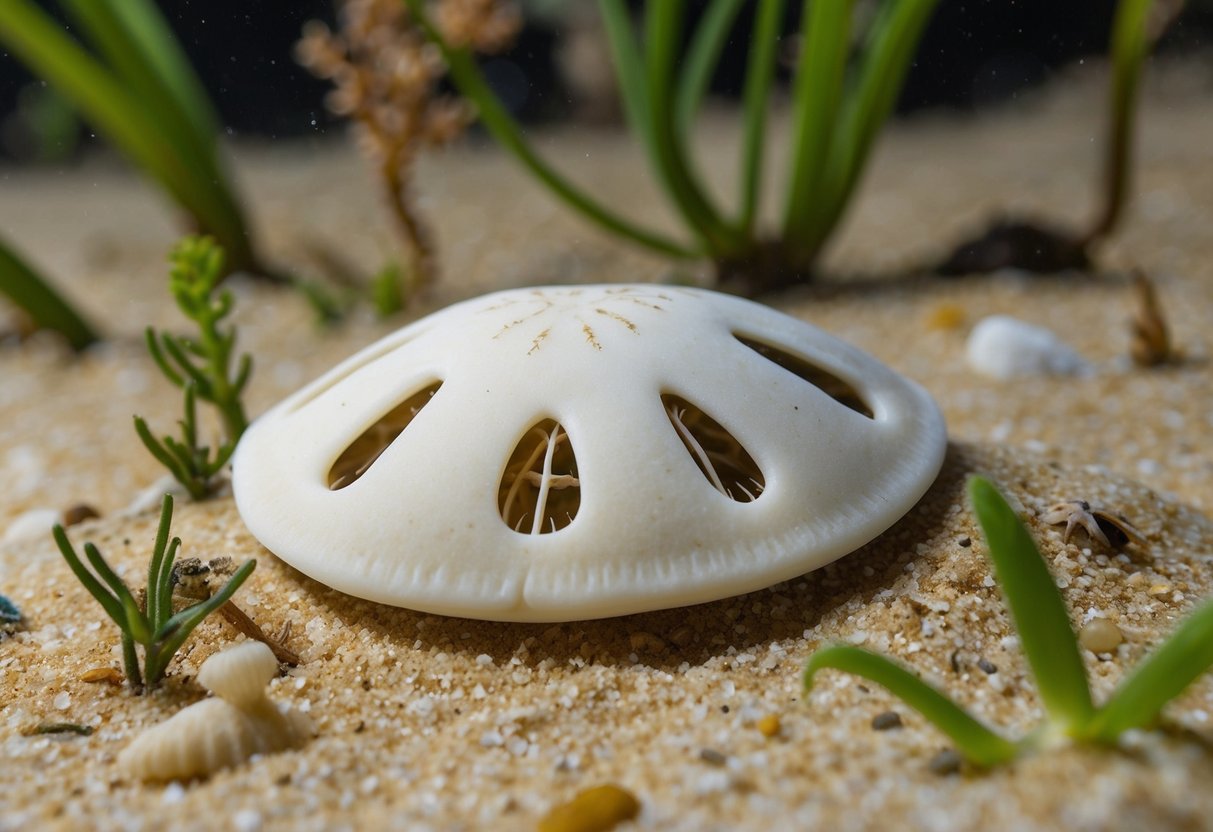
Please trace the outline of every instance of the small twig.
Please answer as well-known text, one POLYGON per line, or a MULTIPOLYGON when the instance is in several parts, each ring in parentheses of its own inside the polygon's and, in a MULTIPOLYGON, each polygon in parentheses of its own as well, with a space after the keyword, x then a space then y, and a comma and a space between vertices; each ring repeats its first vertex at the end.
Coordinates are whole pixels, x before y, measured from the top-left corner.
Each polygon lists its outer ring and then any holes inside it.
POLYGON ((236 605, 234 601, 230 600, 219 608, 220 613, 228 623, 244 635, 263 643, 271 650, 278 661, 291 666, 297 666, 301 661, 299 655, 272 637, 265 633, 255 621, 236 605))

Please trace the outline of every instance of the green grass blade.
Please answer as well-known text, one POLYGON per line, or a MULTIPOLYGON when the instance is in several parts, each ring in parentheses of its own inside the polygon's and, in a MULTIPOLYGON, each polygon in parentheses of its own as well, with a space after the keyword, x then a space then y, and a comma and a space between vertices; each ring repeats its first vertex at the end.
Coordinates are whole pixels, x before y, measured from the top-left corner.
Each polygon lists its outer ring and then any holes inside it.
POLYGON ((767 111, 770 92, 775 73, 778 43, 785 6, 784 0, 760 0, 755 19, 749 50, 744 92, 743 139, 740 206, 738 226, 747 235, 752 234, 761 185, 767 111))
POLYGON ((121 636, 121 643, 125 673, 128 685, 132 689, 137 689, 141 687, 143 682, 134 641, 124 629, 121 636))
POLYGON ((191 164, 191 157, 165 135, 158 112, 138 98, 118 77, 65 34, 55 21, 30 0, 4 0, 4 13, 0 15, 0 42, 34 73, 55 86, 97 131, 160 185, 206 229, 222 241, 235 261, 251 254, 246 227, 214 179, 214 171, 191 164))
POLYGON ((158 639, 161 643, 160 652, 166 665, 195 627, 210 614, 228 601, 250 575, 256 566, 256 560, 249 560, 242 564, 219 591, 206 600, 186 608, 169 619, 158 634, 158 639))
POLYGON ((1105 152, 1102 203, 1100 213, 1086 236, 1086 244, 1108 235, 1116 227, 1122 214, 1128 191, 1130 159, 1133 141, 1133 125, 1142 66, 1151 44, 1148 29, 1148 19, 1153 0, 1119 0, 1113 24, 1110 45, 1112 68, 1108 123, 1108 145, 1105 152))
POLYGON ((1187 617, 1171 635, 1138 665, 1127 679, 1115 691, 1107 703, 1097 712, 1091 726, 1090 738, 1113 744, 1125 730, 1147 727, 1154 723, 1163 707, 1213 666, 1213 603, 1206 603, 1187 617))
POLYGON ((683 140, 675 124, 674 69, 683 24, 685 0, 663 0, 646 4, 645 43, 646 87, 654 153, 658 170, 666 179, 676 205, 687 224, 704 240, 710 255, 715 259, 731 257, 745 250, 746 239, 725 224, 690 169, 683 140))
POLYGON ((25 311, 38 329, 48 329, 61 333, 75 350, 81 350, 98 340, 98 335, 89 323, 34 270, 0 240, 0 293, 7 297, 19 308, 25 311))
POLYGON ((213 148, 220 128, 219 121, 203 86, 169 26, 151 0, 105 0, 108 9, 122 25, 131 44, 138 48, 152 71, 168 89, 172 97, 187 116, 196 135, 207 138, 213 148))
POLYGON ((58 548, 71 570, 80 582, 101 605, 107 614, 124 633, 126 632, 126 622, 125 613, 121 601, 107 590, 102 584, 84 565, 72 546, 62 526, 57 524, 53 527, 52 534, 58 548))
POLYGON ((809 244, 816 248, 824 244, 843 214, 865 166, 877 135, 893 109, 924 29, 939 0, 893 0, 883 5, 867 36, 856 78, 842 104, 826 177, 824 198, 819 201, 818 219, 813 223, 818 237, 809 244))
POLYGON ((134 641, 146 646, 151 643, 152 632, 149 628, 147 619, 132 597, 128 593, 121 598, 126 622, 126 631, 134 641))
POLYGON ((160 127, 168 139, 177 143, 179 149, 187 153, 193 163, 213 168, 215 157, 214 127, 200 133, 155 65, 144 51, 140 42, 134 39, 127 25, 126 13, 120 11, 130 4, 138 5, 138 0, 61 0, 61 4, 94 49, 132 96, 157 113, 160 127))
POLYGON ((828 2, 804 1, 804 34, 793 90, 791 181, 787 197, 783 230, 784 241, 794 250, 806 254, 809 247, 799 242, 817 236, 810 224, 814 215, 814 201, 822 199, 825 175, 846 66, 854 0, 832 0, 828 2))
POLYGON ((633 33, 631 18, 625 0, 599 0, 599 9, 620 90, 620 94, 625 116, 631 130, 642 137, 647 150, 651 150, 652 133, 646 92, 643 61, 633 33))
POLYGON ((743 0, 711 0, 697 27, 679 72, 675 120, 676 128, 683 141, 690 135, 694 120, 703 100, 738 13, 743 4, 743 0))
POLYGON ((1087 679, 1075 636, 1063 600, 1031 535, 999 492, 987 479, 974 476, 969 479, 968 489, 971 502, 985 536, 996 579, 1002 590, 1022 646, 1049 718, 1070 734, 1081 734, 1089 724, 1093 711, 1087 679))
POLYGON ((138 608, 130 591, 123 580, 116 574, 105 560, 96 546, 90 542, 86 542, 83 547, 87 559, 93 570, 102 581, 107 584, 126 610, 128 604, 137 610, 138 608))
POLYGON ((809 659, 804 674, 806 693, 811 687, 815 676, 821 669, 830 668, 861 676, 884 687, 922 715, 950 738, 965 757, 976 765, 987 767, 1009 761, 1017 756, 1019 749, 1017 745, 993 732, 945 695, 903 667, 883 656, 852 646, 834 646, 818 650, 809 659))
POLYGON ((694 259, 701 255, 700 251, 643 228, 604 207, 558 173, 539 157, 524 137, 521 128, 495 97, 471 55, 466 49, 453 47, 445 41, 424 12, 422 0, 404 0, 416 20, 425 29, 428 38, 439 47, 448 66, 450 77, 463 96, 476 107, 480 121, 495 139, 556 196, 587 219, 604 229, 646 248, 675 258, 694 259))
MULTIPOLYGON (((160 591, 166 566, 165 559, 172 516, 173 502, 171 495, 166 493, 162 500, 162 508, 152 555, 149 564, 147 587, 147 615, 153 629, 157 629, 169 615, 164 609, 166 602, 171 612, 171 599, 164 595, 160 591)), ((171 569, 171 559, 167 567, 171 569)))

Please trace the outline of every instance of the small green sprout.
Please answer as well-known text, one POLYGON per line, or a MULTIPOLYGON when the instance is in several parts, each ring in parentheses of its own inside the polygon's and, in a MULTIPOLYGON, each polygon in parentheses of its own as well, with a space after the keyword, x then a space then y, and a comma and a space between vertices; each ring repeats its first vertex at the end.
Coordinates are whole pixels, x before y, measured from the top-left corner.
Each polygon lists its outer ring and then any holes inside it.
POLYGON ((984 478, 972 477, 967 490, 986 539, 995 576, 1002 590, 1046 711, 1046 722, 1018 741, 1009 740, 989 729, 943 693, 887 657, 853 646, 831 646, 815 652, 805 667, 804 682, 807 692, 821 668, 831 668, 857 674, 881 685, 915 709, 953 740, 961 754, 978 767, 994 766, 1066 738, 1075 742, 1115 745, 1125 731, 1152 726, 1165 706, 1213 665, 1213 601, 1198 608, 1125 679, 1101 707, 1094 706, 1077 641, 1062 598, 1031 535, 996 488, 984 478))
POLYGON ((257 562, 251 559, 242 564, 217 593, 174 614, 172 605, 173 583, 173 563, 181 545, 180 537, 169 538, 173 507, 172 497, 166 494, 163 500, 160 520, 148 574, 145 605, 141 606, 126 585, 107 563, 95 545, 90 542, 84 543, 84 552, 92 571, 80 559, 61 524, 54 527, 53 537, 61 553, 75 575, 120 629, 126 678, 131 689, 155 686, 163 677, 169 662, 197 625, 210 614, 227 602, 255 568, 257 562), (143 645, 143 668, 141 673, 135 644, 143 645))
POLYGON ((233 374, 233 353, 236 337, 235 327, 223 327, 223 320, 231 311, 234 302, 230 291, 215 292, 223 271, 223 250, 208 237, 185 237, 169 255, 172 263, 170 289, 181 311, 198 326, 198 338, 181 338, 147 328, 146 346, 165 377, 184 391, 184 418, 179 422, 182 435, 180 442, 167 436, 157 441, 144 419, 135 416, 135 429, 145 446, 196 499, 202 499, 213 489, 215 477, 226 464, 248 424, 241 397, 252 370, 252 359, 247 353, 238 357, 233 374), (196 417, 196 398, 213 404, 223 425, 225 438, 212 457, 210 448, 199 444, 196 417))

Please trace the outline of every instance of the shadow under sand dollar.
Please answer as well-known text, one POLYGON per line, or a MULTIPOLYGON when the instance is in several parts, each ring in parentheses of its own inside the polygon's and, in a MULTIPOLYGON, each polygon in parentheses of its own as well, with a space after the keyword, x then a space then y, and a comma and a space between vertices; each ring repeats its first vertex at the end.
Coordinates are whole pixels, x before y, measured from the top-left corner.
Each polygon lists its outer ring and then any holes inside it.
MULTIPOLYGON (((940 476, 916 506, 894 526, 856 551, 823 568, 766 589, 705 604, 603 619, 537 624, 486 621, 435 615, 358 599, 331 589, 283 565, 336 626, 366 631, 372 639, 395 651, 443 653, 453 658, 507 665, 523 651, 522 662, 532 667, 545 661, 623 667, 642 663, 658 670, 674 671, 684 666, 699 666, 722 656, 766 654, 772 645, 797 639, 846 602, 870 603, 896 586, 923 543, 943 536, 953 507, 963 503, 964 477, 975 470, 962 447, 950 445, 940 476)), ((319 659, 300 643, 306 661, 319 659)))

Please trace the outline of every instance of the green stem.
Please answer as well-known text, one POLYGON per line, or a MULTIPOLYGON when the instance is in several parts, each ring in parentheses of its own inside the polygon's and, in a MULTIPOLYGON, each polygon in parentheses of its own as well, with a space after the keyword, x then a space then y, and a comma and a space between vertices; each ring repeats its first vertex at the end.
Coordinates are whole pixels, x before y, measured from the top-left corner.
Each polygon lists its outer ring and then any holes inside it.
POLYGON ((1130 157, 1132 152, 1134 117, 1142 65, 1150 47, 1147 29, 1147 19, 1153 0, 1120 0, 1114 20, 1110 48, 1112 60, 1112 76, 1103 185, 1103 201, 1100 212, 1082 241, 1087 245, 1110 234, 1119 222, 1127 197, 1129 178, 1130 157))
POLYGON ((675 122, 674 79, 674 61, 682 30, 685 0, 664 0, 646 5, 645 53, 649 116, 652 127, 654 148, 658 168, 667 177, 677 206, 687 223, 703 237, 713 258, 718 260, 738 255, 748 247, 747 239, 724 223, 691 173, 675 122))
POLYGON ((826 176, 824 197, 818 202, 813 237, 804 243, 814 257, 840 221, 869 158, 876 137, 894 107, 923 31, 939 0, 897 0, 883 5, 879 16, 870 28, 857 78, 850 93, 844 97, 826 176))
POLYGON ((128 685, 133 690, 137 690, 143 686, 143 680, 139 666, 138 657, 134 641, 129 634, 124 631, 121 636, 121 643, 123 654, 124 667, 128 685))
POLYGON ((83 317, 30 267, 4 244, 0 241, 0 292, 28 314, 37 328, 56 331, 65 336, 74 350, 81 350, 98 340, 98 334, 83 317))
POLYGON ((165 131, 161 113, 141 100, 117 76, 65 34, 51 17, 28 0, 4 0, 0 23, 0 41, 32 71, 58 88, 90 123, 147 174, 159 182, 169 194, 228 249, 233 268, 251 268, 255 261, 244 224, 233 200, 216 178, 216 171, 198 162, 165 131))
POLYGON ((784 0, 760 0, 751 39, 744 92, 744 133, 742 157, 741 202, 738 225, 748 236, 752 234, 761 185, 767 107, 775 70, 776 54, 785 4, 784 0))
POLYGON ((540 158, 526 141, 519 126, 495 97, 468 50, 454 47, 447 43, 425 13, 422 0, 403 0, 430 40, 438 46, 446 61, 451 79, 462 95, 476 106, 480 120, 502 147, 512 154, 560 199, 600 227, 644 247, 665 255, 685 259, 699 258, 702 252, 640 227, 603 207, 559 174, 540 158))
POLYGON ((709 86, 723 48, 744 0, 712 0, 697 27, 687 54, 682 62, 677 93, 675 122, 678 135, 683 143, 687 142, 696 115, 709 86))
POLYGON ((831 0, 824 2, 805 0, 802 47, 793 88, 793 113, 791 183, 788 193, 782 236, 788 247, 804 258, 812 251, 807 242, 817 235, 811 224, 814 214, 814 201, 823 198, 823 185, 846 64, 854 0, 831 0))
POLYGON ((970 500, 985 537, 996 580, 1002 591, 1018 636, 1050 719, 1071 736, 1081 735, 1090 723, 1094 712, 1085 669, 1063 599, 1031 535, 998 490, 988 481, 980 477, 971 477, 968 486, 970 500))

